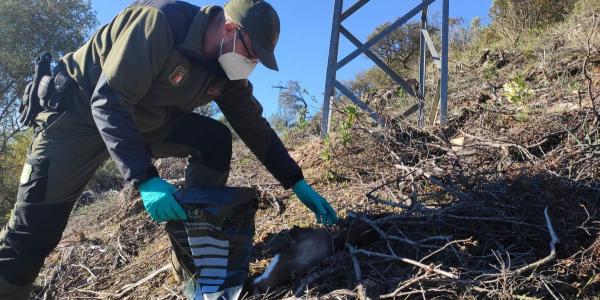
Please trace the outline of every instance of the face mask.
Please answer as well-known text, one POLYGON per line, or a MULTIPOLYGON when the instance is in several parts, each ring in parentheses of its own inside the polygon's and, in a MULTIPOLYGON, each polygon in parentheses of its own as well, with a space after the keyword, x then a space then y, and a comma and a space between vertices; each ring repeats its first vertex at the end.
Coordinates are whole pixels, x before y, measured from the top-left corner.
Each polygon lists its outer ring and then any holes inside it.
POLYGON ((222 40, 220 48, 220 55, 218 61, 224 70, 226 74, 230 80, 238 80, 247 79, 251 72, 253 71, 257 64, 257 62, 250 59, 242 55, 235 52, 235 48, 237 33, 234 35, 233 52, 222 54, 222 50, 224 39, 222 40))

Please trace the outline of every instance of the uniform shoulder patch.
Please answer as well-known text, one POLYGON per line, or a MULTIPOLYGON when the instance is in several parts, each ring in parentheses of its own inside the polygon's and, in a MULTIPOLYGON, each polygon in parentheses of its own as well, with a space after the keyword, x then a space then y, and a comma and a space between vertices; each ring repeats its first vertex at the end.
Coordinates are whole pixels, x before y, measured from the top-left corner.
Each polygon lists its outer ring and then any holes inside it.
POLYGON ((184 81, 188 74, 188 72, 185 68, 181 66, 177 66, 173 72, 169 75, 169 79, 170 83, 177 86, 184 82, 184 81))

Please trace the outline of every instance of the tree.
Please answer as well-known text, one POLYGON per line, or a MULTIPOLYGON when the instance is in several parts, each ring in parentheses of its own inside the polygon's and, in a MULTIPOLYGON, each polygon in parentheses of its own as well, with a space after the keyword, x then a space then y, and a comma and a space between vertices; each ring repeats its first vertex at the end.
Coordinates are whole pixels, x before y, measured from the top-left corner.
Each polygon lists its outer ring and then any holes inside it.
POLYGON ((290 127, 296 125, 305 123, 308 112, 308 108, 307 97, 315 101, 313 96, 310 95, 306 89, 302 88, 297 81, 288 81, 285 86, 281 85, 273 87, 280 89, 279 99, 278 97, 279 105, 279 109, 277 114, 271 116, 271 122, 277 126, 275 127, 290 127))
MULTIPOLYGON (((420 40, 420 22, 410 22, 395 30, 377 43, 372 47, 372 51, 376 54, 388 65, 398 72, 410 69, 411 65, 418 63, 420 40)), ((387 22, 375 28, 374 32, 370 34, 369 39, 370 39, 382 31, 391 24, 387 22)))
POLYGON ((5 0, 0 3, 0 35, 2 39, 0 46, 0 126, 5 142, 18 127, 16 120, 16 112, 21 93, 33 71, 32 61, 41 53, 47 51, 57 58, 68 52, 75 50, 81 45, 89 34, 91 29, 97 25, 97 20, 89 1, 77 0, 5 0))
MULTIPOLYGON (((80 47, 98 22, 95 13, 92 9, 90 1, 78 0, 2 0, 0 4, 0 36, 3 40, 0 44, 0 157, 4 159, 13 158, 20 161, 13 161, 9 164, 3 162, 0 166, 0 202, 13 202, 15 197, 18 178, 15 174, 14 166, 21 166, 24 158, 21 153, 14 153, 25 149, 17 149, 24 143, 23 138, 29 136, 22 133, 17 121, 18 116, 17 112, 21 96, 28 79, 33 75, 33 62, 38 55, 47 51, 57 58, 80 47)), ((5 215, 0 204, 0 223, 5 215)))

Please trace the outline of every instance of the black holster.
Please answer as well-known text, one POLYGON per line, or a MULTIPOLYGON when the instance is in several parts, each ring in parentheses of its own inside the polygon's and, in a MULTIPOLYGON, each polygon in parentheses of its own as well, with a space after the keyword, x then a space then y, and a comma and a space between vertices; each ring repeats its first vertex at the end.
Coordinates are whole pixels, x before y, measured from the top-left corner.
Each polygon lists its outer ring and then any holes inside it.
POLYGON ((60 111, 65 109, 70 99, 70 94, 76 85, 73 79, 69 76, 63 63, 59 61, 51 73, 50 68, 52 58, 50 54, 44 53, 37 58, 34 65, 34 74, 31 82, 27 83, 19 110, 20 115, 19 121, 23 126, 36 127, 35 119, 42 110, 50 109, 60 111))

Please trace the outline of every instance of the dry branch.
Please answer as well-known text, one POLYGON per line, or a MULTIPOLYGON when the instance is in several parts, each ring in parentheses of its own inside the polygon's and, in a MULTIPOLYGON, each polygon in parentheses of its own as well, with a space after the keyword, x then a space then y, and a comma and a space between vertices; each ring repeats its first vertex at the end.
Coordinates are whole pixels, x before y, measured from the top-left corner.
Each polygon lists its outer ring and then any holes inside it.
POLYGON ((171 266, 172 265, 168 264, 151 273, 142 279, 134 283, 123 286, 119 291, 115 293, 110 295, 111 298, 118 298, 122 297, 129 292, 139 286, 149 281, 158 275, 165 271, 170 270, 171 266))
POLYGON ((361 249, 355 249, 353 253, 358 253, 363 254, 368 256, 372 256, 401 261, 415 266, 427 271, 433 272, 444 276, 453 279, 458 279, 459 277, 458 275, 433 267, 426 265, 414 260, 398 256, 389 255, 385 254, 368 251, 361 249))
POLYGON ((551 239, 549 246, 550 250, 550 254, 544 258, 536 262, 522 267, 513 272, 511 275, 516 276, 533 269, 536 269, 541 266, 556 258, 556 251, 555 246, 559 241, 553 228, 550 218, 548 214, 548 206, 544 210, 544 214, 546 221, 546 225, 548 229, 551 239))

